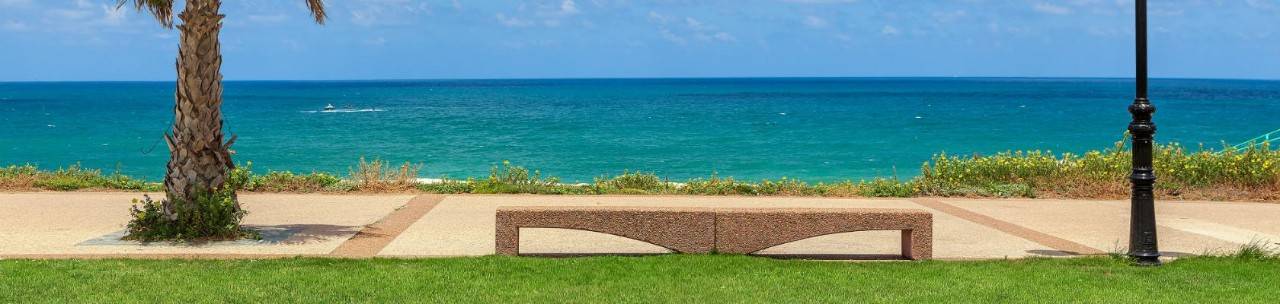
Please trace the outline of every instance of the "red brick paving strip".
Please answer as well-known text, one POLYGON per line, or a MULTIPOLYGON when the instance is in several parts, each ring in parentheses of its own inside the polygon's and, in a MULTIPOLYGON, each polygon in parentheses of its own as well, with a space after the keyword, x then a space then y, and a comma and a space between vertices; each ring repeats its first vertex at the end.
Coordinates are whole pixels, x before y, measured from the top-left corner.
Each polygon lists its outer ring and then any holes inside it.
POLYGON ((402 207, 394 211, 379 221, 367 226, 330 253, 331 256, 360 258, 373 257, 393 241, 398 236, 435 207, 446 196, 431 194, 423 194, 413 198, 402 207))
POLYGON ((1091 247, 1008 222, 967 210, 935 199, 925 198, 915 198, 911 201, 926 207, 966 220, 989 227, 1014 236, 1029 240, 1056 250, 1082 255, 1096 255, 1105 254, 1105 252, 1091 247))

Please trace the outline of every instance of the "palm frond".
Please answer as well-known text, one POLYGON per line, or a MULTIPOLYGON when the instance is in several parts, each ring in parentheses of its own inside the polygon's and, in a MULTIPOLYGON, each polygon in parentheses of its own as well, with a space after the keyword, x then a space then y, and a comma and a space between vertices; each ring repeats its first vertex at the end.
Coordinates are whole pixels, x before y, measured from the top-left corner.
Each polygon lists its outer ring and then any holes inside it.
POLYGON ((325 10, 323 0, 306 0, 306 4, 308 8, 314 16, 316 22, 323 25, 327 16, 325 10))
POLYGON ((173 16, 174 0, 117 0, 117 7, 121 7, 132 1, 134 8, 140 11, 145 10, 155 17, 165 28, 173 28, 173 16))

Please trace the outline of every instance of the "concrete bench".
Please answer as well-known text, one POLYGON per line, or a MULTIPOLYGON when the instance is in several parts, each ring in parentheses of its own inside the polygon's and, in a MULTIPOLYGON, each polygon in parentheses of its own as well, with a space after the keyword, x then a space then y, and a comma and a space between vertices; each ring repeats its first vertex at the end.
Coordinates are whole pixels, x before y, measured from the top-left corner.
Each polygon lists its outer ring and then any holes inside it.
POLYGON ((680 253, 709 253, 715 248, 715 215, 711 209, 681 208, 596 207, 503 207, 498 209, 496 217, 496 253, 506 255, 517 255, 519 251, 519 228, 555 228, 584 230, 615 235, 646 242, 680 253))
POLYGON ((902 230, 901 251, 905 258, 919 260, 932 258, 932 216, 929 212, 911 209, 843 208, 810 209, 806 208, 657 208, 635 207, 503 207, 498 209, 496 217, 496 253, 506 255, 519 255, 519 228, 554 228, 584 230, 615 235, 646 242, 681 253, 704 253, 713 252, 749 254, 778 245, 809 238, 838 233, 877 230, 902 230))

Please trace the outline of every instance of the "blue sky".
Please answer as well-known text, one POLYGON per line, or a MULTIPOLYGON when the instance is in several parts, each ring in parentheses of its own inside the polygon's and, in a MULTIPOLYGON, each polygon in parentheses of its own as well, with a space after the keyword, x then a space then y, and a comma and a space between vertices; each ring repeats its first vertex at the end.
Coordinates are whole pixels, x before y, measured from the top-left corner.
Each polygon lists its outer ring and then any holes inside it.
MULTIPOLYGON (((224 0, 224 75, 229 80, 268 79, 533 78, 626 77, 873 76, 932 76, 1129 77, 1132 69, 1132 0, 1003 1, 999 0, 593 0, 501 1, 451 0, 328 0, 330 19, 323 27, 310 22, 302 0, 224 0)), ((47 80, 166 80, 173 79, 177 34, 130 8, 116 10, 113 0, 0 0, 0 81, 47 80)), ((1280 78, 1280 0, 1151 0, 1152 75, 1158 77, 1233 78, 1280 78)))

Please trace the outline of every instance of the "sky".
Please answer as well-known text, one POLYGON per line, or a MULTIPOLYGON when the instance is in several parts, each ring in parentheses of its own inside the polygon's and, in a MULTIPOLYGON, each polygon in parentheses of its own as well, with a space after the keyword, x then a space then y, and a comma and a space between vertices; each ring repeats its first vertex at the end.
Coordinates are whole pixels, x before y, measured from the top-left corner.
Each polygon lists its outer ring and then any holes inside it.
MULTIPOLYGON (((226 80, 327 80, 366 79, 717 77, 899 77, 924 76, 1059 77, 1131 77, 1133 67, 1133 0, 639 0, 328 0, 329 22, 319 26, 311 20, 302 0, 224 0, 223 73, 226 80)), ((176 30, 163 28, 147 14, 115 6, 116 0, 0 0, 0 81, 172 80, 178 39, 176 30)), ((1280 0, 1151 0, 1151 72, 1154 77, 1280 79, 1280 0)))

